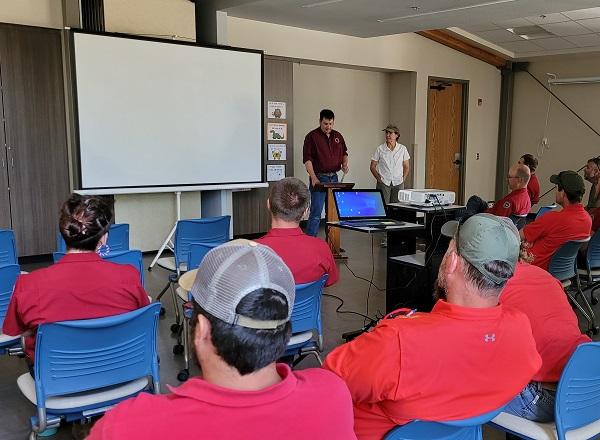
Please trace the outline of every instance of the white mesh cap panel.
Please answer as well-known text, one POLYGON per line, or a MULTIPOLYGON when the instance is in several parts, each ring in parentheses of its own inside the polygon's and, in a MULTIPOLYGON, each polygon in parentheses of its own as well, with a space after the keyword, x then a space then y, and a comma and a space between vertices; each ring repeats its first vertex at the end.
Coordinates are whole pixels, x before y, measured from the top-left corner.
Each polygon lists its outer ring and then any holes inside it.
POLYGON ((274 290, 284 295, 288 303, 288 320, 291 315, 295 296, 295 286, 293 277, 289 269, 278 255, 269 248, 252 241, 244 240, 234 240, 211 250, 204 258, 198 270, 191 292, 194 299, 203 309, 212 315, 230 324, 236 324, 238 317, 236 313, 236 308, 240 301, 248 294, 261 288, 266 288, 274 290))

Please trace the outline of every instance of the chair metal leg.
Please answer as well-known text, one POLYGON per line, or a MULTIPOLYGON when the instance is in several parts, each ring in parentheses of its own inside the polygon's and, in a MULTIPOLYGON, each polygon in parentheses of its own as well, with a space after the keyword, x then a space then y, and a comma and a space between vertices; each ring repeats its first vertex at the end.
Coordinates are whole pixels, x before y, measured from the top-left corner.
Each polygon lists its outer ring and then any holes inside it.
POLYGON ((166 292, 169 288, 171 284, 171 283, 170 279, 168 282, 156 298, 156 301, 159 303, 162 297, 166 292))
POLYGON ((582 314, 589 324, 588 326, 591 327, 592 323, 592 320, 585 309, 584 309, 570 292, 566 292, 567 295, 571 301, 575 306, 582 314))
POLYGON ((577 294, 581 296, 586 307, 589 312, 589 317, 590 315, 591 320, 590 324, 592 329, 596 329, 595 318, 595 314, 592 307, 591 306, 583 292, 581 288, 581 285, 579 277, 576 277, 577 294))
POLYGON ((175 283, 171 281, 170 285, 171 289, 171 295, 173 303, 174 310, 176 322, 177 325, 181 325, 181 316, 178 305, 178 299, 175 288, 175 283))

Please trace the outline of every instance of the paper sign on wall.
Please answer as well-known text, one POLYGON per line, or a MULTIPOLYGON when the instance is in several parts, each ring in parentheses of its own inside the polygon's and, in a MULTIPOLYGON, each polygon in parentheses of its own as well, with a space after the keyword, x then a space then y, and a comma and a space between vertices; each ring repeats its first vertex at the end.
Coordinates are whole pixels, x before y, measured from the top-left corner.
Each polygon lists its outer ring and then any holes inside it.
POLYGON ((267 181, 278 181, 284 178, 285 178, 285 165, 267 165, 267 181))
POLYGON ((267 139, 270 141, 287 140, 287 123, 267 123, 267 139))
POLYGON ((277 119, 286 119, 286 102, 268 101, 268 118, 277 119))
POLYGON ((286 161, 286 144, 268 144, 268 156, 267 160, 274 161, 286 161))

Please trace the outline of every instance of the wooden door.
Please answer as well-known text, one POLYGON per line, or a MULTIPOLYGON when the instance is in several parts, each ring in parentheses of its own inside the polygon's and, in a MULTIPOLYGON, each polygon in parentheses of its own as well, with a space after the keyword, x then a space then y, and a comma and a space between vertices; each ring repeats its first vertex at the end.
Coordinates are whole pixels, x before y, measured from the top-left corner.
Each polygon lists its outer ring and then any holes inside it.
POLYGON ((462 168, 463 114, 463 96, 465 85, 461 83, 429 79, 428 102, 427 148, 426 157, 426 187, 431 188, 454 191, 458 202, 462 200, 462 168))
POLYGON ((4 108, 6 140, 8 150, 11 215, 19 256, 51 253, 55 248, 59 209, 69 192, 68 157, 67 150, 61 43, 60 30, 2 24, 0 28, 0 66, 2 74, 2 91, 4 108))
MULTIPOLYGON (((7 157, 6 141, 4 127, 4 121, 2 100, 1 87, 0 88, 0 229, 12 228, 11 222, 9 193, 8 170, 9 163, 7 157)), ((0 85, 2 84, 1 71, 0 72, 0 85)))

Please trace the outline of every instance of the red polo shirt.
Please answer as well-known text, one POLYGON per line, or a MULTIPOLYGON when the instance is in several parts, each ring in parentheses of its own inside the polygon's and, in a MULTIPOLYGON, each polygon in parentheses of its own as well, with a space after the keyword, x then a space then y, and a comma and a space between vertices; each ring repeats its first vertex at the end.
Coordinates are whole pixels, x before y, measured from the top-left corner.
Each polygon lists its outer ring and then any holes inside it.
POLYGON ((525 241, 531 244, 530 253, 534 256, 533 264, 547 270, 552 256, 557 249, 567 241, 583 239, 590 236, 592 220, 590 216, 585 210, 581 203, 575 203, 559 211, 548 212, 523 228, 523 234, 525 241))
POLYGON ((539 182, 537 178, 536 174, 531 174, 530 179, 527 186, 527 191, 531 201, 531 205, 537 204, 539 202, 540 190, 539 182))
POLYGON ((18 277, 3 326, 3 333, 10 335, 18 335, 32 329, 33 334, 26 338, 26 353, 30 361, 34 361, 34 347, 37 327, 41 324, 69 320, 99 318, 128 312, 149 304, 148 297, 140 283, 140 278, 136 269, 131 266, 104 261, 93 251, 83 253, 68 253, 56 264, 18 277))
POLYGON ((541 361, 536 349, 527 317, 521 312, 501 306, 486 308, 467 308, 438 300, 431 313, 417 313, 409 317, 404 316, 381 320, 374 330, 334 349, 326 358, 324 367, 336 373, 346 381, 354 402, 355 412, 355 432, 360 440, 379 440, 392 428, 415 419, 434 421, 461 420, 491 411, 505 404, 521 391, 540 367, 541 361))
POLYGON ((316 174, 323 173, 338 172, 341 168, 343 158, 347 153, 347 148, 343 136, 338 132, 333 129, 328 137, 319 127, 307 133, 304 141, 303 154, 303 163, 311 161, 316 174))
POLYGON ((269 247, 280 256, 292 272, 296 284, 308 283, 317 280, 324 274, 328 274, 328 279, 325 286, 331 286, 339 280, 339 273, 330 249, 326 242, 316 237, 308 236, 299 228, 273 228, 264 236, 256 240, 259 243, 269 247))
POLYGON ((172 394, 166 395, 141 394, 118 405, 98 421, 87 438, 89 440, 112 440, 193 439, 228 440, 233 439, 256 440, 282 439, 291 440, 307 440, 356 439, 353 429, 352 403, 348 390, 341 380, 329 372, 319 369, 308 369, 292 372, 287 365, 277 364, 277 370, 282 379, 279 383, 259 391, 238 391, 217 386, 198 378, 193 378, 177 388, 169 387, 172 394))
POLYGON ((510 217, 512 215, 524 215, 528 214, 531 208, 531 202, 526 188, 523 188, 514 190, 503 198, 495 202, 493 206, 485 212, 498 216, 510 217))
POLYGON ((500 297, 501 304, 505 307, 512 307, 524 313, 529 319, 537 349, 542 359, 542 367, 533 377, 533 381, 548 382, 557 382, 568 359, 579 344, 592 341, 589 337, 581 333, 576 316, 559 281, 554 278, 546 271, 534 265, 519 263, 513 277, 509 280, 500 297))

